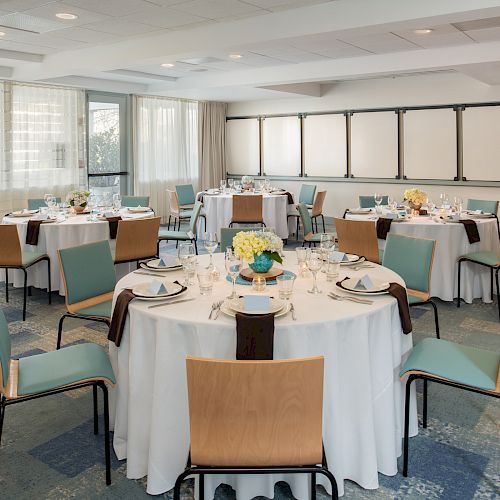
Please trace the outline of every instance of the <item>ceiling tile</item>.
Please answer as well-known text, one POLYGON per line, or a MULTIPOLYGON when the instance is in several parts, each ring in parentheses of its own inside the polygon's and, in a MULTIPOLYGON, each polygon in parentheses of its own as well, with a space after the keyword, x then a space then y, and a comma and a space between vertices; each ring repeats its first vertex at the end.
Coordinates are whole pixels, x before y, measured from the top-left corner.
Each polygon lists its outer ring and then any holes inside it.
POLYGON ((151 4, 142 0, 63 0, 67 5, 71 5, 77 7, 81 7, 94 12, 115 17, 129 15, 138 12, 151 5, 151 4))
POLYGON ((16 12, 31 9, 47 4, 50 0, 7 0, 5 1, 0 1, 0 9, 9 11, 10 12, 16 12))
POLYGON ((260 10, 256 7, 242 2, 238 0, 193 0, 188 2, 177 5, 174 8, 178 10, 211 19, 219 19, 257 11, 260 10))
POLYGON ((63 27, 77 26, 89 23, 97 22, 109 18, 108 16, 86 10, 70 5, 65 4, 62 2, 50 2, 45 5, 32 9, 24 11, 23 13, 31 16, 43 18, 58 22, 63 27), (74 20, 62 20, 57 18, 56 13, 65 12, 78 15, 78 18, 74 20))
POLYGON ((395 31, 394 33, 399 36, 424 48, 431 48, 448 46, 461 45, 471 43, 475 43, 468 36, 448 23, 447 25, 434 26, 430 27, 433 31, 427 34, 417 34, 412 30, 395 31))
POLYGON ((54 31, 49 33, 54 39, 58 39, 60 44, 62 40, 69 40, 79 42, 83 42, 87 44, 91 44, 112 43, 123 39, 124 37, 108 33, 100 32, 81 27, 73 27, 54 31))
POLYGON ((39 54, 43 55, 56 52, 58 51, 58 49, 45 46, 32 44, 28 44, 17 42, 5 40, 0 40, 0 49, 24 52, 35 54, 39 54))
POLYGON ((500 27, 495 27, 493 28, 489 28, 469 31, 465 32, 467 35, 477 42, 485 42, 496 41, 500 40, 500 27))
POLYGON ((302 7, 310 5, 327 3, 333 0, 243 0, 249 3, 255 4, 274 12, 279 11, 302 7))
POLYGON ((359 36, 352 36, 344 35, 337 37, 342 41, 363 49, 373 53, 388 53, 393 52, 419 49, 419 46, 407 40, 401 38, 391 33, 378 33, 380 34, 375 34, 359 36))
POLYGON ((139 13, 132 14, 128 16, 124 16, 119 19, 132 21, 158 27, 167 28, 172 28, 207 21, 207 19, 190 13, 172 9, 167 7, 162 7, 150 5, 146 7, 139 13))
POLYGON ((109 20, 89 24, 84 26, 86 28, 90 30, 113 34, 123 36, 130 36, 153 32, 159 30, 159 28, 144 24, 130 21, 122 20, 118 18, 114 18, 109 20))

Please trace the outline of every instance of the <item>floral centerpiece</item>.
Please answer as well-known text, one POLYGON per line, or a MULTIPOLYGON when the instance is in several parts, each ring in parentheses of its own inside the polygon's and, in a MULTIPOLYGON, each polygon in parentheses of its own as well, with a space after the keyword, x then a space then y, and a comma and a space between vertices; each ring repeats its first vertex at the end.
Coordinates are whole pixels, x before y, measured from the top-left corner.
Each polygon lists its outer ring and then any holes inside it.
POLYGON ((89 196, 90 196, 90 192, 86 191, 72 190, 74 191, 69 192, 66 197, 66 201, 70 204, 70 206, 74 208, 75 212, 83 212, 87 204, 89 196))
POLYGON ((243 176, 241 180, 242 184, 242 188, 245 190, 251 189, 253 187, 254 179, 253 177, 245 175, 246 176, 243 176))
POLYGON ((241 231, 236 234, 233 239, 233 249, 236 255, 244 261, 248 263, 250 268, 255 272, 260 273, 267 273, 271 268, 274 261, 282 264, 281 252, 283 248, 283 242, 276 234, 269 232, 247 231, 249 232, 241 231))
POLYGON ((421 190, 417 188, 413 188, 405 190, 404 195, 404 199, 409 202, 411 208, 415 210, 419 210, 423 204, 427 202, 428 198, 427 194, 421 190))

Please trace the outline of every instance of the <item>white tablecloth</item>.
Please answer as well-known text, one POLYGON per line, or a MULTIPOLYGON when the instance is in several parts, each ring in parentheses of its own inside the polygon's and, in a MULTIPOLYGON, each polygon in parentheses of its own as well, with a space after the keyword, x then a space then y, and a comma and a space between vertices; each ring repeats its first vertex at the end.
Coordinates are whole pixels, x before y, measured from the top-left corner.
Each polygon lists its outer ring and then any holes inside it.
MULTIPOLYGON (((98 241, 109 240, 109 223, 105 221, 89 222, 86 215, 69 216, 65 221, 40 225, 38 245, 34 246, 25 244, 27 229, 27 218, 15 217, 3 217, 2 224, 16 224, 20 239, 22 251, 36 251, 48 254, 51 261, 51 282, 53 291, 59 290, 60 295, 66 295, 62 282, 57 251, 60 249, 69 248, 98 241)), ((46 262, 32 266, 28 270, 28 285, 43 289, 48 287, 46 262)), ((9 274, 9 282, 16 287, 22 287, 24 275, 22 271, 10 269, 9 274)), ((115 266, 118 280, 135 268, 135 263, 123 263, 115 266)), ((130 214, 124 209, 120 215, 127 218, 144 218, 145 214, 130 214)), ((112 246, 116 240, 110 240, 112 246)), ((4 281, 4 270, 1 275, 4 281)))
MULTIPOLYGON (((204 213, 206 217, 206 232, 216 232, 220 237, 220 227, 228 227, 232 216, 232 195, 228 194, 210 195, 204 194, 203 199, 204 209, 204 213)), ((287 214, 288 200, 287 195, 263 194, 263 218, 267 227, 274 228, 277 235, 283 239, 287 239, 289 234, 287 219, 287 214)), ((204 226, 202 220, 198 220, 198 234, 203 235, 204 226)), ((245 196, 253 196, 249 194, 245 196)))
MULTIPOLYGON (((426 238, 436 240, 436 246, 432 270, 430 292, 432 297, 437 297, 445 301, 452 301, 458 294, 457 258, 466 253, 481 251, 500 251, 500 245, 496 219, 475 219, 480 237, 480 242, 470 244, 463 225, 459 223, 442 223, 436 222, 430 217, 420 216, 404 222, 392 222, 390 232, 415 237, 426 238)), ((475 298, 482 298, 484 302, 491 302, 490 271, 486 267, 464 262, 462 266, 461 289, 461 296, 468 304, 475 298)), ((347 214, 346 218, 361 220, 366 220, 375 216, 353 215, 347 214)), ((385 246, 385 240, 379 240, 379 246, 382 250, 385 246)))
MULTIPOLYGON (((329 467, 336 477, 341 495, 343 491, 343 480, 350 479, 369 489, 378 488, 378 472, 388 475, 397 474, 397 457, 401 454, 404 402, 403 387, 399 380, 399 373, 402 362, 412 347, 412 335, 403 335, 396 300, 388 295, 373 296, 375 304, 369 305, 332 301, 325 293, 314 296, 305 292, 312 285, 312 278, 297 278, 293 298, 298 320, 293 322, 289 315, 275 320, 274 359, 296 358, 321 355, 325 356, 324 400, 324 444, 329 467)), ((147 490, 149 494, 159 494, 173 488, 176 477, 185 468, 189 447, 189 425, 185 360, 188 355, 211 358, 234 359, 236 348, 235 320, 221 313, 216 322, 207 319, 212 301, 225 297, 231 286, 223 279, 215 284, 212 297, 200 297, 197 286, 188 289, 186 297, 196 297, 196 301, 151 309, 146 306, 152 303, 136 300, 131 303, 122 341, 119 348, 110 342, 110 356, 117 379, 117 387, 111 393, 112 422, 114 420, 114 449, 119 459, 127 459, 127 477, 135 479, 148 475, 147 490)), ((283 479, 290 484, 295 498, 304 499, 309 496, 308 479, 304 476, 206 476, 207 498, 212 498, 217 484, 226 483, 236 489, 238 500, 246 500, 261 495, 273 498, 273 484, 283 479)), ((117 284, 115 296, 124 288, 149 279, 146 275, 130 274, 117 284)), ((369 271, 377 277, 402 283, 401 278, 388 269, 378 267, 369 271)), ((293 253, 286 252, 284 267, 296 271, 296 260, 293 253)), ((415 402, 412 398, 411 436, 417 433, 415 402)), ((325 292, 334 286, 326 282, 323 273, 318 284, 325 292)), ((222 254, 216 254, 214 260, 219 269, 223 270, 222 254)), ((239 293, 251 292, 251 287, 238 285, 239 293)), ((170 280, 180 278, 180 272, 169 273, 170 280)), ((276 288, 269 286, 268 293, 276 293, 276 288)), ((205 264, 207 255, 198 259, 205 264)))

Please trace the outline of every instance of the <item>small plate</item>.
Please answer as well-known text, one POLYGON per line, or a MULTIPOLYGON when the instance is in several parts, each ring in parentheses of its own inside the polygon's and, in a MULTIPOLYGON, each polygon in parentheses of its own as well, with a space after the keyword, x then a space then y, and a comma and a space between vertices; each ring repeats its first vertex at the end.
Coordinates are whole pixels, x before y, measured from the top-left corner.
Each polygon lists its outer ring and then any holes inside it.
POLYGON ((227 305, 229 309, 238 312, 250 315, 260 315, 265 314, 276 313, 283 309, 284 305, 284 301, 279 299, 270 298, 270 305, 269 310, 265 311, 246 311, 244 307, 245 305, 245 298, 239 298, 230 301, 227 305))
POLYGON ((30 217, 35 214, 38 213, 38 210, 25 210, 21 211, 15 211, 11 213, 8 217, 30 217))
POLYGON ((151 210, 151 208, 138 206, 139 207, 128 207, 128 211, 132 213, 141 213, 150 212, 151 210))
POLYGON ((132 291, 137 298, 145 300, 159 300, 180 295, 185 292, 181 292, 182 286, 172 282, 163 282, 170 291, 169 293, 158 295, 151 295, 150 288, 151 282, 143 282, 137 284, 133 287, 132 291))
POLYGON ((464 213, 466 214, 467 218, 476 218, 480 219, 487 218, 493 218, 494 216, 493 214, 489 213, 476 214, 468 212, 464 213))
POLYGON ((354 254, 346 254, 349 261, 345 262, 340 262, 341 267, 342 266, 348 266, 358 264, 366 260, 365 257, 356 255, 354 254))
POLYGON ((355 215, 363 215, 370 214, 374 212, 374 209, 370 208, 356 208, 354 209, 349 209, 348 213, 355 215))
POLYGON ((145 263, 141 263, 141 267, 143 267, 147 269, 156 271, 161 272, 166 272, 178 270, 182 269, 182 265, 181 264, 177 264, 170 266, 163 267, 159 267, 159 265, 160 259, 155 259, 148 261, 145 263))
MULTIPOLYGON (((233 317, 237 316, 236 315, 236 311, 230 308, 226 302, 224 302, 219 310, 228 316, 233 317)), ((287 301, 287 303, 285 303, 282 309, 275 313, 275 318, 283 316, 287 314, 290 310, 290 305, 287 301)), ((265 313, 263 314, 267 314, 269 313, 265 313)))
POLYGON ((370 290, 358 290, 354 288, 355 284, 358 282, 358 278, 349 278, 343 281, 342 281, 340 285, 336 286, 345 291, 356 294, 364 295, 383 294, 387 293, 390 286, 389 282, 383 281, 372 277, 372 282, 374 283, 374 287, 370 290))

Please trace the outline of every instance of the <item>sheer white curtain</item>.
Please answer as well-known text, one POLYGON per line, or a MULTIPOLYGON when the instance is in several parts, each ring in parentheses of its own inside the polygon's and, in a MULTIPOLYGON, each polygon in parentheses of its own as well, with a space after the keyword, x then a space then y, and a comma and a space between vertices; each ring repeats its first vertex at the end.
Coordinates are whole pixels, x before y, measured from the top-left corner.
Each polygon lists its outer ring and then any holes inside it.
POLYGON ((68 191, 85 186, 87 182, 85 160, 85 94, 82 90, 21 84, 5 82, 1 94, 2 132, 3 144, 2 159, 0 165, 0 210, 5 211, 27 207, 27 198, 42 197, 47 192, 63 198, 68 191))
POLYGON ((168 213, 168 204, 166 189, 174 189, 176 184, 192 183, 197 191, 199 182, 198 147, 198 106, 197 102, 191 102, 165 98, 136 96, 134 108, 135 135, 134 140, 134 193, 140 195, 149 195, 151 205, 159 216, 165 217, 168 213))

